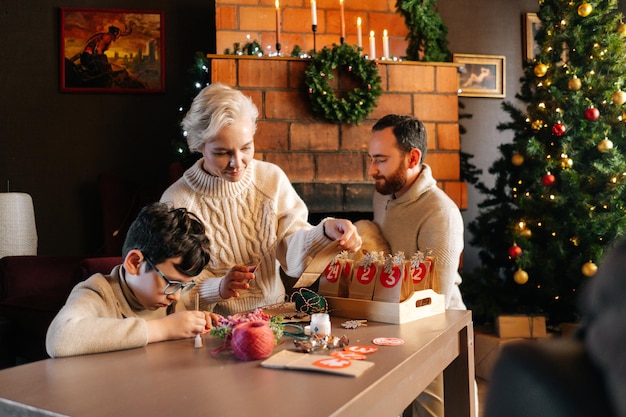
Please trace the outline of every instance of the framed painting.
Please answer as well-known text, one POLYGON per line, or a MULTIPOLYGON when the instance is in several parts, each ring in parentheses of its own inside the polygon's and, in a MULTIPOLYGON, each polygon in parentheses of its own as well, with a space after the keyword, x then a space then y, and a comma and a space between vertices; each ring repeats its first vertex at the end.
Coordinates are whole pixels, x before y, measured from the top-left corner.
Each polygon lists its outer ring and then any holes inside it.
POLYGON ((536 13, 525 13, 523 16, 523 41, 524 59, 527 61, 532 61, 536 55, 538 55, 540 51, 535 39, 537 32, 541 26, 541 21, 536 13))
POLYGON ((459 96, 468 97, 480 97, 501 98, 505 97, 505 56, 480 55, 460 54, 453 54, 453 62, 458 63, 459 79, 459 96))
POLYGON ((164 80, 164 31, 163 12, 148 10, 61 8, 60 38, 61 64, 60 79, 61 91, 66 92, 133 93, 156 93, 165 91, 164 80))

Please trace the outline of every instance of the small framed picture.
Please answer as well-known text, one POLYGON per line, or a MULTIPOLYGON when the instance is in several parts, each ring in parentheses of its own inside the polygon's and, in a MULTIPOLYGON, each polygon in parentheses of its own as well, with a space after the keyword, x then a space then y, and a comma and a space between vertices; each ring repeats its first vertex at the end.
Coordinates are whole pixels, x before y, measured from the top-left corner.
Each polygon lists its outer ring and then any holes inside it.
POLYGON ((539 52, 539 46, 536 42, 535 37, 541 25, 541 21, 536 13, 523 13, 523 38, 524 60, 527 61, 532 61, 539 52))
POLYGON ((61 61, 60 84, 62 92, 152 93, 165 91, 164 84, 164 40, 163 12, 147 10, 61 8, 60 41, 61 61))
POLYGON ((460 54, 453 54, 453 62, 458 63, 459 79, 459 96, 468 97, 478 97, 501 98, 505 97, 505 56, 482 55, 460 54))

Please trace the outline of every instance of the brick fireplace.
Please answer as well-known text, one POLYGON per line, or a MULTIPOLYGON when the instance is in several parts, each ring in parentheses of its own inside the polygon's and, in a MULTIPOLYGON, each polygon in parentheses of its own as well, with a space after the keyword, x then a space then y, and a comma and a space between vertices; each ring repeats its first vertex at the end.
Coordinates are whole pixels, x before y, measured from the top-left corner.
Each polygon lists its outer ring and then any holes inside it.
POLYGON ((460 146, 458 121, 457 68, 452 63, 379 62, 379 70, 382 80, 383 93, 374 112, 358 125, 330 123, 312 113, 303 74, 308 64, 308 59, 275 57, 267 58, 226 55, 209 55, 212 81, 234 86, 251 97, 259 109, 258 129, 255 138, 256 158, 277 164, 285 171, 312 213, 371 213, 371 200, 374 187, 368 176, 367 144, 372 126, 376 120, 388 113, 413 114, 425 123, 428 133, 429 146, 426 159, 441 187, 462 209, 466 208, 466 184, 460 180, 460 146))

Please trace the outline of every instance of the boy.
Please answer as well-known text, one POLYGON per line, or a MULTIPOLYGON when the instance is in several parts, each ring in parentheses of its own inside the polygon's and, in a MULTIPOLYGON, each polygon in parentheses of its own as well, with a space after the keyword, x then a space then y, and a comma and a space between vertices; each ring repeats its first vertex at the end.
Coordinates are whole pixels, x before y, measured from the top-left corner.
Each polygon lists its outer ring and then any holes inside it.
MULTIPOLYGON (((115 267, 109 275, 97 274, 76 285, 70 294, 65 305, 53 320, 47 332, 46 349, 51 358, 103 352, 140 347, 153 342, 191 337, 208 331, 219 318, 216 314, 200 311, 174 311, 181 294, 190 290, 195 284, 192 278, 200 273, 209 261, 209 243, 202 224, 195 215, 182 208, 174 209, 163 203, 154 203, 143 208, 129 229, 122 251, 123 263, 115 267)), ((181 302, 178 310, 183 310, 181 302)))

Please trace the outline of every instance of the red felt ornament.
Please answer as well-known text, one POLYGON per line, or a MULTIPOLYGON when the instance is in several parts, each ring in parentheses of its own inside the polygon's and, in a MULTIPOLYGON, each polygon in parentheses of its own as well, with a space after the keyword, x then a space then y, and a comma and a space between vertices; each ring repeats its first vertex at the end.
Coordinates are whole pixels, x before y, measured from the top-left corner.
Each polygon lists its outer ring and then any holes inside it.
POLYGON ((512 258, 514 259, 520 256, 522 253, 523 252, 521 248, 516 244, 515 244, 509 248, 508 251, 508 255, 512 258))
POLYGON ((584 114, 586 119, 590 121, 594 121, 598 119, 600 115, 600 113, 598 109, 594 107, 591 107, 587 109, 584 114))
POLYGON ((541 181, 543 185, 548 187, 553 185, 555 183, 556 179, 554 175, 550 173, 546 173, 542 178, 541 181))
POLYGON ((566 131, 566 128, 564 124, 560 123, 555 123, 552 127, 552 132, 555 136, 560 137, 564 135, 566 131))
POLYGON ((270 356, 274 348, 275 339, 274 334, 267 322, 261 321, 250 321, 239 324, 233 329, 232 338, 230 344, 234 354, 238 358, 245 361, 250 360, 264 359, 270 356))

